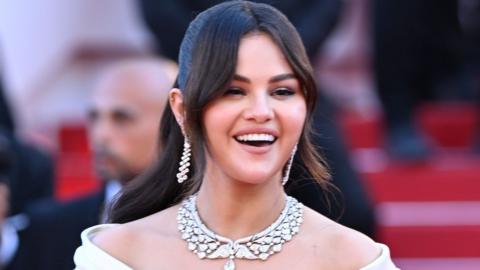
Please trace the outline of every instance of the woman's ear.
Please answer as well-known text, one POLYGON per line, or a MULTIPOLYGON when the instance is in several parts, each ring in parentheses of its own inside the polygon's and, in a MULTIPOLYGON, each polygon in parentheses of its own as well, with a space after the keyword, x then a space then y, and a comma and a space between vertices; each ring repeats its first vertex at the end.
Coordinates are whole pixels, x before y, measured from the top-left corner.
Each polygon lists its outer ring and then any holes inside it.
POLYGON ((183 133, 185 133, 184 130, 185 113, 184 110, 183 96, 181 90, 177 88, 173 88, 169 93, 169 103, 177 122, 179 125, 183 133))

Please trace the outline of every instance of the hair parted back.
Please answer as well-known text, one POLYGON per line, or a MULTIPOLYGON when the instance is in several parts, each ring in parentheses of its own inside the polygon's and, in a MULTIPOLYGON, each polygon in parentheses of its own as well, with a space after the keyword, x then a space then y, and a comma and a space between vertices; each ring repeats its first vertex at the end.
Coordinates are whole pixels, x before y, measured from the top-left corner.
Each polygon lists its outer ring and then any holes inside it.
POLYGON ((186 32, 180 48, 179 59, 179 72, 175 86, 182 90, 185 114, 185 131, 192 144, 193 167, 190 171, 188 180, 181 184, 176 182, 176 175, 183 145, 183 136, 170 107, 166 106, 161 120, 159 142, 161 150, 158 160, 140 176, 125 187, 121 195, 111 209, 110 222, 123 223, 144 217, 162 210, 182 201, 185 197, 194 193, 199 189, 206 166, 204 129, 202 120, 204 108, 213 100, 222 95, 225 88, 232 79, 235 72, 240 41, 248 33, 263 33, 269 35, 283 53, 304 90, 307 106, 307 117, 299 143, 296 158, 300 160, 308 174, 323 187, 327 188, 329 175, 325 164, 311 143, 311 117, 316 101, 316 87, 313 77, 313 72, 300 37, 294 27, 281 12, 269 5, 244 1, 229 1, 217 5, 199 14, 190 24, 186 32))

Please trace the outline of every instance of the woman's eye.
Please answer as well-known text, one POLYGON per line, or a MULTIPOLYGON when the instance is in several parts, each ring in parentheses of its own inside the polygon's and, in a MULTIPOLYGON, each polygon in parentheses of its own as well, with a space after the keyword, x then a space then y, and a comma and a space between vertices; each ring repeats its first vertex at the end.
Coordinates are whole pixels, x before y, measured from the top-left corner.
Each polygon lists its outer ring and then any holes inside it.
POLYGON ((273 94, 279 96, 290 96, 295 94, 295 91, 292 90, 288 88, 278 88, 273 91, 273 94))
POLYGON ((244 91, 242 89, 238 88, 230 88, 226 90, 224 94, 225 96, 232 95, 234 96, 239 95, 244 95, 244 91))

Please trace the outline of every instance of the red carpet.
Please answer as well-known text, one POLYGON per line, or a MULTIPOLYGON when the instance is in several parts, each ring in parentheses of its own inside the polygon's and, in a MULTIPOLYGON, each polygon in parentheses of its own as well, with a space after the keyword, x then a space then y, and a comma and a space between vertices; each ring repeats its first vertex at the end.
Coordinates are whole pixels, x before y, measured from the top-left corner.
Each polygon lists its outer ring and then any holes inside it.
POLYGON ((415 270, 461 270, 480 269, 480 154, 474 154, 472 150, 477 126, 480 122, 474 106, 462 104, 430 104, 417 111, 417 124, 430 140, 435 154, 426 162, 414 164, 402 163, 391 160, 382 148, 384 140, 383 124, 381 117, 363 118, 351 113, 342 115, 343 130, 352 154, 354 163, 364 176, 366 185, 377 206, 377 213, 379 221, 378 239, 390 246, 394 259, 402 269, 415 270))

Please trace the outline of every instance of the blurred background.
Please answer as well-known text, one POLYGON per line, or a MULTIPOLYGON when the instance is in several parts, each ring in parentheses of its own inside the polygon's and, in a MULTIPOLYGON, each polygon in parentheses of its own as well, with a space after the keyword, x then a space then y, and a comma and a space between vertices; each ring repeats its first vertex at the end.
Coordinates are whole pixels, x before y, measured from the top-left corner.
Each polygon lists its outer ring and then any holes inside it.
MULTIPOLYGON (((375 218, 374 239, 389 245, 395 262, 403 269, 419 270, 442 269, 463 270, 480 268, 480 2, 475 0, 323 0, 291 1, 265 1, 283 10, 299 30, 313 64, 321 95, 333 109, 321 121, 335 122, 341 136, 329 140, 340 140, 373 209, 375 218)), ((100 71, 113 62, 126 58, 158 56, 175 61, 180 41, 189 21, 199 12, 220 1, 76 0, 50 0, 34 1, 0 1, 0 70, 1 96, 0 177, 10 188, 10 218, 23 209, 11 200, 21 198, 31 203, 20 173, 12 177, 12 168, 31 161, 11 162, 17 151, 12 142, 34 148, 34 152, 51 160, 52 175, 31 177, 47 190, 38 199, 51 197, 62 202, 72 200, 99 190, 102 184, 96 178, 87 134, 88 122, 87 113, 94 83, 100 71)))

